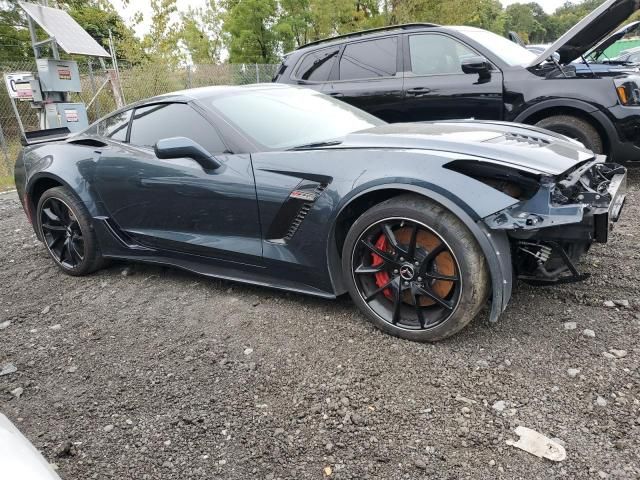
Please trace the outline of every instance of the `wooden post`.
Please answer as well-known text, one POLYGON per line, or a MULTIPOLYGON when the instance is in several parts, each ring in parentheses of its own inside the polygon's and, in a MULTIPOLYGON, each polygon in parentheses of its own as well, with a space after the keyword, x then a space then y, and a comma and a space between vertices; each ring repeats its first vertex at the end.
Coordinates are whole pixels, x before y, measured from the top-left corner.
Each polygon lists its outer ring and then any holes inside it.
POLYGON ((117 109, 124 107, 125 103, 121 93, 121 88, 118 77, 117 72, 113 69, 108 69, 107 72, 116 104, 117 109))

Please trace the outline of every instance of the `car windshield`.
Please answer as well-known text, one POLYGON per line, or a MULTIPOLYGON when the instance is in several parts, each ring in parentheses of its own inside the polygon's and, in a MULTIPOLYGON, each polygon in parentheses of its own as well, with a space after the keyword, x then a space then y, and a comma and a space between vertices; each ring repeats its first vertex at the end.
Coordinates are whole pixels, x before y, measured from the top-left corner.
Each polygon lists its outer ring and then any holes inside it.
POLYGON ((482 45, 505 62, 507 64, 511 66, 524 66, 528 65, 536 59, 537 55, 523 47, 513 42, 506 38, 485 30, 477 29, 465 29, 462 33, 482 45))
POLYGON ((250 89, 238 91, 211 98, 209 104, 245 134, 259 144, 269 149, 286 149, 338 139, 350 133, 378 126, 385 122, 355 107, 308 89, 296 88, 267 88, 263 89, 250 89))

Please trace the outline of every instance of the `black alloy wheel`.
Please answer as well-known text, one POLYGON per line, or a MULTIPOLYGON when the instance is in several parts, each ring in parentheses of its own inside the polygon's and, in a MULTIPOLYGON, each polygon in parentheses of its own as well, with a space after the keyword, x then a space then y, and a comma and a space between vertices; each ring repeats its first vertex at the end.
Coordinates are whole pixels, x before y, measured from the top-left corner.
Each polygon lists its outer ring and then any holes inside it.
POLYGON ((490 278, 485 257, 475 237, 460 218, 439 204, 419 195, 403 194, 374 205, 355 219, 348 231, 342 249, 342 271, 346 287, 353 301, 372 324, 386 333, 412 341, 431 342, 442 340, 460 331, 475 318, 486 303, 490 292, 490 278))
POLYGON ((384 321, 398 328, 413 330, 426 330, 439 326, 451 316, 457 307, 462 289, 462 282, 459 265, 452 251, 443 238, 421 222, 408 218, 386 218, 372 225, 361 234, 353 251, 352 274, 358 293, 373 312, 384 321))
POLYGON ((65 187, 55 187, 44 192, 38 202, 36 212, 36 228, 47 249, 48 253, 54 261, 65 273, 75 276, 85 275, 103 267, 107 263, 101 254, 95 232, 92 225, 92 219, 84 203, 65 187))
POLYGON ((79 223, 75 215, 69 206, 63 200, 53 197, 47 199, 43 204, 40 211, 40 223, 42 230, 45 244, 54 260, 66 269, 73 269, 78 267, 84 259, 85 255, 85 246, 83 233, 79 223))

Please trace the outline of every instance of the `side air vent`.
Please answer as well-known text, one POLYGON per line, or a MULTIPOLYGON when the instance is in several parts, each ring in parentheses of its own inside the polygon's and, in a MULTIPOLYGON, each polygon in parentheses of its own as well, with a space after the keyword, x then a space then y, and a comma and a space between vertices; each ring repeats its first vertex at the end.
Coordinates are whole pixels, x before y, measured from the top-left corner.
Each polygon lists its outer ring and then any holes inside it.
POLYGON ((321 194, 325 190, 327 186, 326 184, 318 184, 313 193, 313 200, 310 200, 304 203, 299 210, 296 216, 292 222, 284 238, 287 241, 293 238, 303 221, 311 209, 314 202, 321 194))
POLYGON ((74 140, 66 142, 69 144, 75 145, 79 145, 102 148, 106 146, 107 144, 106 143, 96 139, 90 138, 84 138, 82 139, 74 140))
POLYGON ((551 142, 537 137, 529 136, 520 134, 508 133, 503 136, 490 141, 492 143, 499 143, 505 145, 517 145, 528 146, 533 148, 540 147, 544 147, 550 144, 551 142))
POLYGON ((311 210, 314 203, 317 199, 327 187, 328 183, 320 183, 316 181, 304 180, 298 184, 294 190, 289 193, 289 197, 281 206, 269 228, 266 237, 270 242, 281 243, 292 239, 311 210))

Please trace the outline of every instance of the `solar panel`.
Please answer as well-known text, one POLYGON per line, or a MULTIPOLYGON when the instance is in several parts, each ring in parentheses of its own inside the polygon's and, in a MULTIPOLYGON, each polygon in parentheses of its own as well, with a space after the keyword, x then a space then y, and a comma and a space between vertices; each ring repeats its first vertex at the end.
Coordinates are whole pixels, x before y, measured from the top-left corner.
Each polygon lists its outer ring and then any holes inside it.
POLYGON ((101 57, 110 57, 106 50, 93 39, 67 12, 59 9, 47 7, 26 2, 19 2, 19 4, 25 11, 50 37, 54 37, 56 42, 66 53, 71 54, 101 57))

